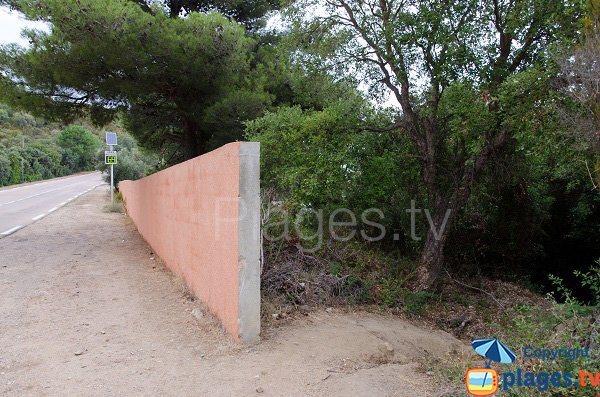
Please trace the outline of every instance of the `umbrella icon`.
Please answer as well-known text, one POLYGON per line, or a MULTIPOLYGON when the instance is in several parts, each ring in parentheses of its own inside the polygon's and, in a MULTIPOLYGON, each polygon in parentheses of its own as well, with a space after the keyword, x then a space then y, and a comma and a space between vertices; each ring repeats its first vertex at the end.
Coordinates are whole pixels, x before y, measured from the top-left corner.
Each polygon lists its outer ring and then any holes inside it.
POLYGON ((486 358, 486 368, 490 368, 491 361, 508 364, 514 362, 517 356, 505 345, 497 339, 478 339, 472 341, 472 347, 477 353, 486 358))

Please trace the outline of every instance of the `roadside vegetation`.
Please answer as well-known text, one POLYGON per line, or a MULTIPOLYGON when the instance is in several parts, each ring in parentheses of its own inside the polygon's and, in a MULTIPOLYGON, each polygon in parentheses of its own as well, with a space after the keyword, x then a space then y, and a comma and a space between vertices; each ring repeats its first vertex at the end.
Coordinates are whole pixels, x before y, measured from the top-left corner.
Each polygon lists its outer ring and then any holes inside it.
POLYGON ((36 118, 27 113, 15 110, 7 105, 0 103, 0 186, 29 182, 69 175, 83 171, 90 171, 96 168, 96 154, 100 147, 100 140, 96 134, 82 126, 73 125, 62 128, 60 124, 52 123, 40 118, 36 118))
MULTIPOLYGON (((85 171, 101 170, 106 173, 105 180, 109 181, 108 167, 104 163, 104 152, 107 148, 104 142, 104 131, 89 125, 84 119, 80 125, 72 124, 65 126, 61 123, 49 121, 12 108, 5 104, 0 103, 0 186, 4 186, 66 176, 85 171)), ((165 162, 159 154, 140 148, 134 138, 114 124, 112 128, 119 131, 119 144, 116 148, 119 156, 119 166, 115 168, 115 184, 122 180, 135 180, 148 175, 164 167, 165 162)))

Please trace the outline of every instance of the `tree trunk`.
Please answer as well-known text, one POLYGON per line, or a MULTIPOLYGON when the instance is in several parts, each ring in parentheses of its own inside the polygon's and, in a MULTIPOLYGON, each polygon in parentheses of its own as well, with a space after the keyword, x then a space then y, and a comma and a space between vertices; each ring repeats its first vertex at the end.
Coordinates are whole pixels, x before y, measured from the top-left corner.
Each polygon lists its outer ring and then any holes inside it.
POLYGON ((198 136, 197 138, 198 129, 197 125, 192 120, 186 119, 184 123, 184 133, 183 148, 186 161, 193 158, 201 154, 198 145, 198 136))
POLYGON ((473 184, 477 181, 484 167, 495 152, 504 146, 511 139, 511 129, 503 128, 498 135, 483 148, 473 159, 473 165, 464 169, 460 180, 449 198, 445 201, 443 195, 436 187, 435 183, 431 183, 427 186, 430 194, 434 197, 434 215, 427 220, 434 223, 435 230, 430 226, 425 244, 417 271, 417 279, 414 285, 415 290, 428 290, 433 288, 442 270, 444 259, 444 248, 450 232, 458 215, 458 211, 466 205, 470 197, 473 184))
POLYGON ((417 279, 414 285, 415 290, 432 290, 441 273, 444 261, 444 253, 445 245, 456 216, 457 208, 450 203, 438 197, 431 216, 426 213, 429 227, 424 247, 421 254, 419 265, 417 269, 417 279))
MULTIPOLYGON (((441 240, 435 238, 430 231, 427 237, 425 245, 421 254, 419 265, 417 269, 417 279, 413 288, 418 291, 429 290, 433 289, 441 273, 444 260, 444 255, 445 239, 441 240)), ((443 233, 447 235, 447 232, 443 233)))

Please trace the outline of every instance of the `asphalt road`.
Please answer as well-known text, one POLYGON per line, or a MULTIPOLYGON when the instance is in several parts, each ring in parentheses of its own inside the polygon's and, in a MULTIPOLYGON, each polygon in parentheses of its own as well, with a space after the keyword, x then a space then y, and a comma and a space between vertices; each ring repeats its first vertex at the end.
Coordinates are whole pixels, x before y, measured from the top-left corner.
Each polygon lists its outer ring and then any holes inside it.
POLYGON ((5 237, 44 217, 103 183, 100 171, 87 174, 49 180, 33 184, 0 190, 0 238, 5 237))

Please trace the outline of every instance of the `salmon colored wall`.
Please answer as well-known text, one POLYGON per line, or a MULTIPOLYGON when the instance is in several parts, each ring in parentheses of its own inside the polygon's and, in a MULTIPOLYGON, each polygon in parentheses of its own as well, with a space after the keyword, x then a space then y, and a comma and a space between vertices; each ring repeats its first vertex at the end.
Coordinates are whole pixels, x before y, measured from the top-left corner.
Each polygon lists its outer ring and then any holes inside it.
POLYGON ((137 181, 124 181, 119 184, 128 213, 142 236, 172 271, 183 278, 196 296, 200 298, 221 321, 226 330, 236 338, 240 338, 239 316, 240 298, 239 275, 239 243, 240 150, 240 143, 232 143, 212 152, 177 165, 137 181))

